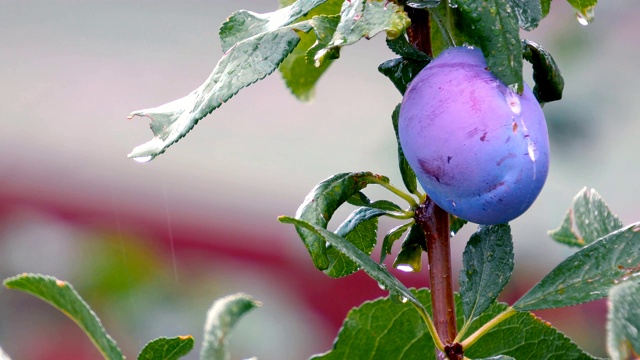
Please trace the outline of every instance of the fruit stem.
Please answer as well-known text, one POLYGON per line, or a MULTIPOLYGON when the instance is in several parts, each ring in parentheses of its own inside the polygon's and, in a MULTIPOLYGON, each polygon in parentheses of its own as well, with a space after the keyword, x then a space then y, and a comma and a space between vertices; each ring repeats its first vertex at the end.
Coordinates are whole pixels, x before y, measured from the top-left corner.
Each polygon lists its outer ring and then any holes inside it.
POLYGON ((449 215, 429 198, 415 210, 416 223, 420 225, 425 234, 429 267, 432 307, 435 326, 441 340, 445 345, 446 355, 439 352, 438 359, 463 359, 462 348, 455 341, 457 333, 454 295, 453 290, 451 260, 449 215))
POLYGON ((409 40, 409 42, 419 50, 431 57, 433 57, 431 42, 430 31, 429 12, 423 9, 417 9, 409 6, 405 6, 405 10, 411 21, 411 25, 407 29, 407 33, 409 40))

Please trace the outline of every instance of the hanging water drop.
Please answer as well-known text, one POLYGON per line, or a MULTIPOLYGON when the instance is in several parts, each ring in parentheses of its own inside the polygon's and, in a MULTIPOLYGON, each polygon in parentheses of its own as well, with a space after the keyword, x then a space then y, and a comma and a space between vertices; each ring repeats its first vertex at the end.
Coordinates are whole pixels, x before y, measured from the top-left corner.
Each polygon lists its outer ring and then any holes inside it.
POLYGON ((412 272, 416 271, 414 269, 411 265, 407 264, 399 264, 395 266, 398 270, 405 272, 412 272))
POLYGON ((577 20, 581 25, 586 26, 592 22, 594 22, 593 21, 595 17, 594 7, 592 6, 593 7, 588 7, 577 11, 576 16, 577 20))
POLYGON ((133 157, 133 160, 140 163, 145 163, 150 161, 155 157, 148 155, 150 156, 145 156, 133 157))
POLYGON ((378 285, 380 289, 384 291, 388 290, 386 286, 383 284, 379 282, 378 281, 378 285))
POLYGON ((395 291, 391 291, 393 292, 390 292, 389 297, 394 303, 402 304, 407 302, 408 300, 407 298, 400 293, 395 291))

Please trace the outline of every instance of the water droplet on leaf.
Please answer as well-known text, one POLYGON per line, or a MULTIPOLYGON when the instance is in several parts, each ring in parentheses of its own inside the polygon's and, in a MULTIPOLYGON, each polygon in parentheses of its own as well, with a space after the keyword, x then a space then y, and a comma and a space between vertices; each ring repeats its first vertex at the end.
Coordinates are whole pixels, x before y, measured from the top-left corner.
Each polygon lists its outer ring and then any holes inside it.
POLYGON ((516 92, 514 92, 511 88, 507 88, 505 95, 505 99, 512 112, 518 116, 521 112, 521 104, 519 98, 519 97, 516 92))

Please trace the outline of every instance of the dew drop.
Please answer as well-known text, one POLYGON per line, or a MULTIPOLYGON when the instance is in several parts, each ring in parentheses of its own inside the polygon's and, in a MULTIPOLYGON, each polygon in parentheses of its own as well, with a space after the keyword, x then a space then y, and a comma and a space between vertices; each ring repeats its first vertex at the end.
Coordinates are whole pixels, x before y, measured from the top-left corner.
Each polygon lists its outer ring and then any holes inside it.
POLYGON ((379 282, 378 281, 378 285, 380 289, 384 291, 388 290, 386 286, 383 284, 379 282))
POLYGON ((511 88, 507 88, 505 95, 505 100, 506 100, 509 107, 514 114, 519 115, 521 112, 521 104, 519 99, 517 93, 512 90, 511 88))
POLYGON ((537 157, 538 150, 535 144, 528 138, 527 137, 528 147, 528 154, 531 160, 534 162, 536 161, 537 157))
POLYGON ((408 1, 406 4, 407 6, 420 9, 431 8, 436 7, 440 4, 440 0, 421 0, 419 1, 408 1))
POLYGON ((450 232, 450 237, 454 237, 455 236, 455 232, 453 231, 450 232))
POLYGON ((402 295, 400 299, 401 303, 407 303, 408 300, 409 299, 403 296, 402 295))
POLYGON ((145 163, 150 161, 155 157, 151 156, 142 156, 138 157, 133 157, 133 160, 140 163, 145 163))
POLYGON ((590 24, 594 20, 595 16, 594 7, 592 6, 578 11, 576 14, 576 18, 580 25, 586 26, 590 24))
POLYGON ((399 270, 405 272, 414 272, 415 270, 411 265, 407 264, 400 264, 396 266, 395 267, 399 270))

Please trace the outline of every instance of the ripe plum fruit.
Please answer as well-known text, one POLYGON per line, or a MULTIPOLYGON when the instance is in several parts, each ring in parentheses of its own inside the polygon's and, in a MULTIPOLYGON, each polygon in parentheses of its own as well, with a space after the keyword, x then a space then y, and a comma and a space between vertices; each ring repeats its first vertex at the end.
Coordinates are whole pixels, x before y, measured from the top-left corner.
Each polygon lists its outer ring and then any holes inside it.
POLYGON ((519 95, 506 86, 489 71, 482 53, 478 48, 456 47, 445 50, 414 78, 405 92, 399 116, 399 138, 404 154, 428 196, 444 210, 465 220, 484 225, 505 223, 518 217, 530 207, 542 189, 548 173, 549 159, 549 147, 546 123, 541 107, 526 83, 523 94, 519 95))

